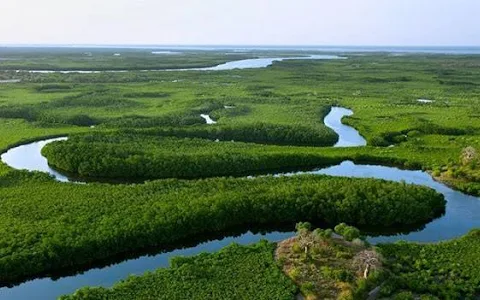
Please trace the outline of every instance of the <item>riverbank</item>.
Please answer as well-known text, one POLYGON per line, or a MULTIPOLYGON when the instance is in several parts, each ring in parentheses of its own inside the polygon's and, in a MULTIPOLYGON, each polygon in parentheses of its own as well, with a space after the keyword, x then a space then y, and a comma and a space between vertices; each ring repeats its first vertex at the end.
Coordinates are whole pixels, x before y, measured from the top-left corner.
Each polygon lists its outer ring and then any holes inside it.
POLYGON ((449 297, 473 299, 480 293, 476 265, 472 262, 478 260, 480 237, 479 230, 475 230, 462 237, 446 242, 430 244, 403 243, 383 244, 373 247, 358 239, 348 241, 338 236, 332 236, 332 230, 297 228, 297 236, 276 243, 260 242, 249 246, 231 245, 214 254, 203 254, 192 257, 178 258, 173 260, 170 267, 138 276, 132 276, 110 288, 86 287, 69 296, 63 296, 62 300, 78 299, 90 295, 119 299, 139 299, 144 295, 154 295, 159 299, 183 299, 186 294, 201 299, 224 299, 251 292, 255 292, 255 299, 297 299, 299 290, 307 299, 335 299, 341 296, 359 299, 366 299, 373 294, 377 297, 392 298, 403 296, 408 298, 421 297, 429 299, 444 299, 449 297))
MULTIPOLYGON (((214 131, 216 127, 246 128, 243 139, 258 137, 252 134, 259 122, 280 128, 301 128, 320 129, 324 110, 334 105, 349 107, 356 113, 343 121, 359 130, 370 146, 346 148, 291 147, 291 138, 281 148, 240 143, 241 138, 219 140, 213 158, 227 157, 240 161, 237 167, 248 171, 242 159, 256 160, 259 167, 266 154, 273 152, 322 157, 335 164, 331 167, 306 171, 334 176, 373 177, 406 182, 433 188, 447 199, 445 215, 439 218, 381 232, 383 224, 365 229, 372 243, 401 240, 428 242, 455 238, 478 226, 478 199, 455 191, 435 181, 421 170, 435 170, 456 163, 463 148, 470 146, 479 149, 476 91, 478 81, 477 58, 470 56, 428 55, 397 56, 364 54, 344 60, 315 61, 287 60, 266 68, 204 72, 136 72, 97 74, 81 74, 1 73, 4 78, 22 78, 22 84, 0 85, 1 148, 24 139, 60 133, 73 136, 75 132, 89 132, 92 124, 96 131, 127 131, 131 134, 155 134, 173 129, 180 139, 182 129, 191 133, 193 127, 214 131), (207 114, 220 123, 208 127, 199 114, 207 114), (391 148, 373 147, 373 142, 395 146, 391 148), (431 104, 419 103, 416 99, 436 99, 431 104), (384 167, 394 165, 403 169, 384 167)), ((27 272, 38 255, 53 263, 59 257, 67 257, 76 251, 97 251, 116 238, 131 234, 122 244, 135 243, 144 236, 135 235, 136 231, 148 234, 167 227, 164 221, 172 226, 168 230, 197 230, 199 223, 190 228, 188 215, 193 218, 200 214, 209 221, 216 221, 213 212, 224 212, 228 221, 232 219, 229 214, 246 209, 241 203, 258 200, 256 194, 280 198, 286 191, 273 184, 269 190, 226 188, 222 179, 212 178, 205 180, 226 193, 202 189, 200 176, 208 176, 207 156, 203 159, 191 149, 189 159, 201 161, 203 168, 197 168, 192 180, 165 179, 143 184, 136 183, 113 186, 108 184, 90 183, 81 188, 73 184, 55 182, 45 174, 14 170, 1 163, 0 170, 1 241, 7 243, 0 250, 6 253, 14 249, 27 249, 24 256, 7 255, 3 263, 15 258, 19 264, 17 270, 27 272), (199 188, 190 189, 191 194, 173 196, 175 188, 181 191, 195 182, 199 188), (185 213, 181 199, 193 199, 185 213), (226 205, 218 197, 235 200, 226 205)), ((88 270, 83 276, 66 276, 55 282, 50 272, 42 279, 27 282, 12 289, 1 289, 0 295, 16 299, 53 298, 55 292, 68 294, 85 285, 108 286, 132 273, 138 274, 164 266, 165 257, 201 252, 203 246, 186 245, 185 252, 171 252, 150 257, 138 248, 125 252, 122 258, 107 254, 110 267, 105 266, 105 260, 100 259, 93 265, 77 264, 65 267, 72 273, 88 270)), ((230 241, 253 242, 263 235, 246 233, 252 227, 241 223, 238 238, 212 225, 212 232, 229 235, 227 240, 213 242, 205 246, 213 252, 230 241)), ((317 189, 313 186, 308 193, 296 196, 297 209, 311 210, 309 200, 317 189)), ((272 170, 275 176, 282 177, 302 174, 303 169, 272 170)), ((266 201, 260 217, 283 218, 271 213, 278 211, 266 201)), ((268 240, 277 241, 286 237, 275 231, 280 227, 266 228, 268 240)), ((168 242, 152 247, 159 252, 170 250, 174 244, 168 242)), ((403 210, 402 201, 396 201, 391 211, 403 210)), ((169 155, 180 155, 181 151, 172 144, 169 155)), ((368 213, 383 215, 373 204, 368 213)), ((367 191, 358 197, 358 204, 371 194, 367 191)), ((276 160, 275 165, 291 163, 287 155, 283 161, 276 160)), ((305 130, 292 130, 300 137, 305 130)), ((144 150, 146 143, 139 143, 138 150, 144 150)), ((122 52, 121 59, 130 60, 122 52)), ((380 184, 377 192, 385 191, 380 184)), ((255 175, 254 171, 240 175, 255 175)), ((258 177, 243 180, 257 181, 258 177)))

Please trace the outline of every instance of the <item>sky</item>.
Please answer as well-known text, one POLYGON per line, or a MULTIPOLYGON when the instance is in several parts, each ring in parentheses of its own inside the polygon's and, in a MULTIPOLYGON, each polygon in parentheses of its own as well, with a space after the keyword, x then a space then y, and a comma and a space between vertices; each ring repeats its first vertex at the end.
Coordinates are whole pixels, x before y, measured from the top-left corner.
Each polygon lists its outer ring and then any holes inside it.
POLYGON ((407 46, 480 46, 480 0, 194 0, 4 0, 0 0, 0 44, 99 44, 122 45, 126 44, 159 45, 366 45, 407 46))

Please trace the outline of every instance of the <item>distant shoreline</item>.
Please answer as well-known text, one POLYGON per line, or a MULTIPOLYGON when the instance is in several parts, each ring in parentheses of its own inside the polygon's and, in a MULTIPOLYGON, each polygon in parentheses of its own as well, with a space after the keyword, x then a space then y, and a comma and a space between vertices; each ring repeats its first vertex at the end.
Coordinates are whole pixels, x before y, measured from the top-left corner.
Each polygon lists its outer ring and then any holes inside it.
POLYGON ((56 48, 79 49, 143 49, 174 50, 194 50, 207 51, 230 50, 236 50, 277 51, 281 50, 292 51, 317 51, 340 52, 376 52, 399 53, 423 53, 446 54, 480 54, 480 46, 367 46, 337 46, 293 45, 132 45, 110 45, 80 44, 76 45, 62 44, 1 44, 0 48, 56 48))

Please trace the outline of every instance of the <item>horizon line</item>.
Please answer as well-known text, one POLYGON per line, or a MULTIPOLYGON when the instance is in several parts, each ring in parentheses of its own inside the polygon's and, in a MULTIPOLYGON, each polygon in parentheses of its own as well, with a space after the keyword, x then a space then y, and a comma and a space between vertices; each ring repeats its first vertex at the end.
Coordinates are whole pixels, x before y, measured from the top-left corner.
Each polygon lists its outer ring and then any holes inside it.
POLYGON ((318 47, 333 48, 337 47, 356 48, 360 47, 369 48, 414 48, 480 48, 480 45, 392 45, 340 45, 342 44, 336 45, 331 44, 327 45, 303 44, 143 44, 139 43, 113 44, 108 43, 103 44, 101 43, 97 44, 83 43, 74 44, 70 43, 47 43, 43 44, 33 43, 0 43, 0 47, 63 47, 67 48, 69 47, 73 48, 78 47, 149 47, 275 47, 304 47, 309 48, 318 47))

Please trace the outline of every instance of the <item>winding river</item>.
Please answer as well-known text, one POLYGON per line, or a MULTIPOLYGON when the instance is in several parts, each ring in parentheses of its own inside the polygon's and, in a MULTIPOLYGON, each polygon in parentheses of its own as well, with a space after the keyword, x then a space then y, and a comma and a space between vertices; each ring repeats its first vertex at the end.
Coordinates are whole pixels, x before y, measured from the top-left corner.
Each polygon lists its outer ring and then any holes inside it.
POLYGON ((360 134, 357 130, 352 127, 342 124, 342 117, 353 115, 353 111, 342 107, 332 107, 330 112, 324 119, 324 124, 333 130, 338 134, 339 138, 338 142, 333 147, 355 147, 366 146, 367 142, 360 134))
POLYGON ((293 60, 297 59, 304 60, 320 60, 343 59, 347 58, 334 55, 309 55, 311 56, 293 57, 280 57, 258 58, 248 59, 233 61, 210 67, 174 69, 164 69, 142 70, 18 70, 15 72, 42 73, 60 73, 64 74, 75 73, 83 74, 102 73, 122 73, 134 71, 147 72, 177 71, 218 71, 240 69, 263 68, 270 66, 276 61, 293 60))
MULTIPOLYGON (((455 191, 443 184, 435 181, 427 172, 404 170, 396 168, 377 165, 358 165, 346 160, 338 165, 310 171, 278 174, 280 176, 291 176, 301 174, 325 174, 335 176, 346 176, 364 178, 376 178, 397 181, 402 181, 430 187, 443 194, 447 201, 446 214, 426 225, 420 230, 404 234, 378 236, 368 238, 373 243, 403 240, 426 242, 430 242, 454 238, 467 233, 470 229, 480 227, 480 199, 455 191)), ((266 233, 255 233, 248 231, 239 235, 231 236, 202 243, 192 247, 160 253, 152 256, 146 255, 131 259, 105 267, 91 269, 80 275, 64 276, 57 279, 47 278, 35 279, 10 288, 0 288, 0 299, 53 299, 63 294, 71 293, 84 286, 109 286, 131 274, 139 274, 159 268, 168 266, 168 260, 172 257, 180 255, 192 255, 202 252, 214 252, 233 242, 248 244, 264 239, 278 241, 294 235, 294 232, 285 232, 273 231, 266 233)), ((67 177, 49 168, 46 159, 41 156, 40 151, 46 143, 65 138, 45 140, 13 148, 1 156, 2 161, 13 168, 47 172, 60 181, 69 182, 67 177)), ((338 107, 334 107, 325 119, 325 124, 336 132, 340 137, 336 147, 353 146, 362 146, 366 144, 365 139, 354 129, 341 123, 341 119, 352 114, 350 110, 338 107)))

